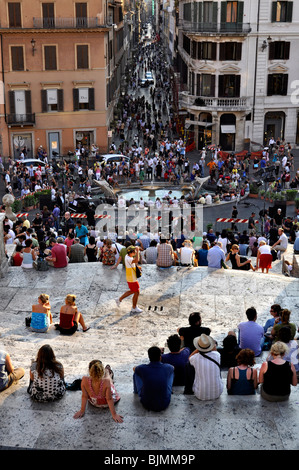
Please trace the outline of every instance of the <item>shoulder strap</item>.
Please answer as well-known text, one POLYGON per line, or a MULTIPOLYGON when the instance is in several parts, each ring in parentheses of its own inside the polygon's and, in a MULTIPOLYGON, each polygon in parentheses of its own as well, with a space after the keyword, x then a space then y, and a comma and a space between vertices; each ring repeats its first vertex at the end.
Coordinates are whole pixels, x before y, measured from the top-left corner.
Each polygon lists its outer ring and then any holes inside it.
POLYGON ((216 364, 219 367, 220 373, 221 376, 221 370, 220 365, 217 361, 212 358, 208 356, 204 353, 200 351, 199 351, 202 356, 216 364))

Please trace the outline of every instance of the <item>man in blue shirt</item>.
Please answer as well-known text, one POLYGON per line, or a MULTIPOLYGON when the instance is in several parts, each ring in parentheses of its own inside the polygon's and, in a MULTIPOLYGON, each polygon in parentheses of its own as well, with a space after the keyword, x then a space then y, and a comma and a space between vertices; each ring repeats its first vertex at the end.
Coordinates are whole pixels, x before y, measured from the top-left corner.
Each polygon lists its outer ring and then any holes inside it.
POLYGON ((191 351, 188 347, 181 348, 181 339, 179 335, 175 334, 168 337, 167 341, 167 345, 170 352, 163 354, 161 359, 162 363, 166 364, 170 364, 174 366, 174 376, 173 385, 185 385, 186 365, 188 364, 191 351))
POLYGON ((167 408, 171 399, 172 387, 174 376, 174 367, 169 364, 163 364, 161 361, 161 349, 155 346, 148 349, 148 355, 150 362, 147 364, 141 364, 134 368, 133 382, 134 386, 134 393, 138 394, 139 397, 142 404, 147 410, 156 411, 161 411, 167 408))
POLYGON ((264 328, 256 322, 257 318, 257 313, 255 307, 251 307, 246 310, 246 314, 248 321, 242 322, 238 325, 239 335, 239 345, 242 350, 248 348, 254 351, 255 356, 259 356, 261 354, 264 343, 264 328))
POLYGON ((208 267, 213 268, 219 268, 219 270, 222 266, 222 260, 224 264, 225 259, 225 255, 223 250, 222 249, 222 244, 221 242, 217 242, 213 247, 208 250, 207 258, 208 262, 208 267))

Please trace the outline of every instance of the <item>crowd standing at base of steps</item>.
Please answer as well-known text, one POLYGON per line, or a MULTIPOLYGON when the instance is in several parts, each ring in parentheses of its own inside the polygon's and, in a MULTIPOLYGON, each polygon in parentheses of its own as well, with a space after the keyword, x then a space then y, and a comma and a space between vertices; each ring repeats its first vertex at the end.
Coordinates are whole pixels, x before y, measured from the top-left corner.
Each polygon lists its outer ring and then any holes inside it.
MULTIPOLYGON (((297 334, 297 326, 291 322, 291 312, 277 304, 273 304, 270 309, 270 316, 264 325, 259 324, 257 311, 253 306, 246 310, 247 321, 241 322, 228 332, 220 346, 212 335, 212 326, 202 326, 202 314, 198 311, 189 314, 189 326, 181 326, 167 338, 167 352, 164 347, 153 346, 148 349, 148 363, 137 364, 132 370, 133 392, 139 399, 145 409, 158 412, 170 406, 174 386, 184 386, 184 395, 194 395, 199 401, 216 400, 221 396, 225 387, 221 372, 226 371, 226 390, 229 395, 255 395, 259 388, 261 397, 266 400, 275 402, 289 400, 292 388, 297 385, 299 374, 299 346, 297 334), (255 360, 264 351, 268 351, 268 355, 258 371, 255 360)), ((125 418, 116 412, 115 406, 121 400, 115 386, 114 373, 109 365, 104 366, 100 359, 93 359, 88 366, 88 375, 81 377, 70 383, 66 382, 63 364, 57 360, 51 346, 47 344, 40 348, 30 368, 30 380, 27 391, 32 400, 40 402, 54 401, 62 398, 67 391, 82 390, 81 409, 73 415, 75 419, 84 417, 88 401, 92 406, 109 409, 115 422, 121 423, 125 418)), ((57 329, 62 335, 77 334, 77 326, 80 322, 84 331, 88 330, 75 304, 76 296, 69 294, 66 298, 66 304, 60 309, 60 323, 65 327, 57 329)), ((25 370, 21 367, 15 368, 8 352, 1 347, 0 354, 0 391, 4 391, 18 382, 25 376, 25 370)), ((32 307, 33 315, 37 311, 51 322, 51 305, 49 296, 41 294, 39 298, 39 304, 32 307)), ((46 333, 48 329, 34 330, 46 333)), ((134 314, 140 314, 143 310, 138 310, 134 314)), ((133 249, 133 257, 138 253, 133 249)))

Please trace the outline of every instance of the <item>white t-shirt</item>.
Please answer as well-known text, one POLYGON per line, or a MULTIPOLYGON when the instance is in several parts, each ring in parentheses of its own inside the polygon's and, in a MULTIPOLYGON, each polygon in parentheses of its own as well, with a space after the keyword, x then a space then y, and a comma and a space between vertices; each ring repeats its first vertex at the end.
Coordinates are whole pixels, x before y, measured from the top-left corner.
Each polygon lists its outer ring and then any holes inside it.
POLYGON ((271 254, 271 247, 268 245, 261 245, 259 248, 260 255, 261 254, 271 254))
POLYGON ((180 253, 181 263, 184 264, 191 264, 192 262, 192 255, 194 251, 193 249, 186 246, 181 248, 180 253))
POLYGON ((284 234, 286 233, 282 233, 282 234, 279 238, 279 244, 285 249, 287 249, 288 243, 288 239, 286 235, 284 234))

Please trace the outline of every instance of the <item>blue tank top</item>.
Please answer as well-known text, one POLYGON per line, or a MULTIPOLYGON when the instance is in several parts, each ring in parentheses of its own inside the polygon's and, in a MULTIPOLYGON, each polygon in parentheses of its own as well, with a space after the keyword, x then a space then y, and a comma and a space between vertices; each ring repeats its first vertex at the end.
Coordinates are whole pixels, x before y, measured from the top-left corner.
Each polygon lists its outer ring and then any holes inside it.
POLYGON ((255 394, 254 383, 252 378, 253 376, 253 370, 251 370, 251 379, 247 380, 247 369, 243 370, 238 368, 239 374, 239 379, 235 379, 234 374, 235 376, 235 367, 233 370, 233 377, 231 385, 231 388, 229 392, 230 395, 248 395, 255 394))
POLYGON ((47 329, 49 326, 49 319, 48 315, 44 314, 45 313, 32 312, 31 322, 30 327, 36 329, 36 330, 40 330, 47 329))
POLYGON ((33 262, 33 258, 31 252, 27 253, 28 252, 23 252, 23 264, 32 264, 33 262))

